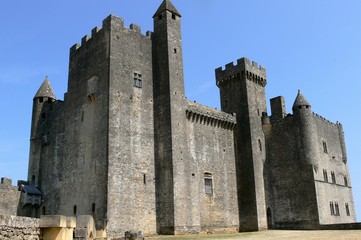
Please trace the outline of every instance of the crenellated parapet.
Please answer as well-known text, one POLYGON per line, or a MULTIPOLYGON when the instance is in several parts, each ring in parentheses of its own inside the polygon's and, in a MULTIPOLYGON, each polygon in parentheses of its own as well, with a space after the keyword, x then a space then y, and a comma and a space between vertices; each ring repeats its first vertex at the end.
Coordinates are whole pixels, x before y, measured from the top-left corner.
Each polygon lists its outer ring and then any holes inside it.
POLYGON ((224 69, 222 67, 215 69, 216 77, 216 83, 218 87, 231 81, 245 79, 253 82, 263 87, 265 87, 267 83, 266 70, 265 68, 253 61, 252 62, 247 58, 242 58, 237 60, 237 64, 235 66, 233 62, 226 65, 224 69))
POLYGON ((108 17, 104 19, 102 23, 102 27, 97 26, 91 30, 91 36, 87 35, 84 36, 81 40, 81 44, 78 43, 73 45, 70 49, 70 53, 71 55, 78 51, 80 49, 88 44, 90 44, 91 40, 97 37, 97 35, 101 33, 102 31, 106 30, 110 31, 112 27, 116 28, 121 31, 132 31, 138 33, 142 36, 147 38, 151 38, 152 34, 152 32, 147 30, 146 35, 143 35, 141 31, 141 27, 139 25, 132 23, 130 24, 129 28, 125 27, 124 24, 124 19, 121 18, 114 15, 109 15, 108 17))
POLYGON ((337 126, 341 124, 342 123, 337 122, 335 123, 330 121, 325 118, 314 112, 313 111, 313 115, 316 119, 320 120, 325 123, 333 126, 337 126))
POLYGON ((230 114, 226 113, 215 109, 198 104, 194 102, 188 101, 187 104, 188 104, 186 112, 187 119, 190 121, 205 125, 209 125, 214 127, 218 127, 228 129, 234 129, 237 123, 236 117, 236 113, 230 114))

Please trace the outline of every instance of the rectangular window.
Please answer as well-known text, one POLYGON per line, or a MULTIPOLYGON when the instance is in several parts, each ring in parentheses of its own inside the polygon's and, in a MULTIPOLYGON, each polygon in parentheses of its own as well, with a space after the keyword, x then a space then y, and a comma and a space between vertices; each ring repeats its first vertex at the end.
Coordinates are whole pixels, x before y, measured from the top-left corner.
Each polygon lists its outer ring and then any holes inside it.
POLYGON ((335 203, 335 215, 338 216, 340 215, 339 208, 339 207, 338 203, 335 203))
POLYGON ((213 187, 212 174, 210 173, 206 173, 204 174, 205 188, 205 193, 210 196, 214 195, 213 194, 213 187))
POLYGON ((347 216, 350 216, 350 212, 348 203, 345 204, 346 212, 347 216))
POLYGON ((333 202, 330 202, 330 209, 331 215, 335 215, 334 204, 333 202))
POLYGON ((334 174, 333 170, 331 173, 332 183, 335 184, 336 184, 335 172, 334 174))
POLYGON ((327 171, 324 169, 323 171, 324 181, 327 182, 328 182, 328 178, 327 171))
POLYGON ((323 143, 323 151, 324 153, 328 153, 327 146, 327 144, 324 140, 323 143))
POLYGON ((347 186, 348 186, 348 184, 347 177, 344 177, 344 185, 347 186))
POLYGON ((142 75, 138 73, 134 73, 134 79, 133 77, 134 82, 134 86, 138 88, 142 88, 142 75))

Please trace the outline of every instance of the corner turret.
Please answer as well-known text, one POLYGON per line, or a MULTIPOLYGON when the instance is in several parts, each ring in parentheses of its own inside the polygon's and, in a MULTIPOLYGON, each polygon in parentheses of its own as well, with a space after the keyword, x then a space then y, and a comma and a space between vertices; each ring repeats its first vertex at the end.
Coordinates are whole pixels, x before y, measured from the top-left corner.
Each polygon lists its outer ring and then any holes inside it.
POLYGON ((299 90, 296 98, 293 105, 293 111, 295 118, 296 124, 298 127, 298 132, 300 141, 299 144, 300 144, 299 148, 301 152, 300 159, 302 163, 312 165, 317 172, 318 168, 319 162, 318 143, 318 138, 316 128, 310 103, 308 101, 303 95, 300 90, 299 90))
POLYGON ((33 98, 33 106, 31 127, 30 146, 29 164, 28 179, 29 184, 35 186, 39 186, 39 175, 41 152, 42 146, 44 143, 43 129, 44 121, 46 118, 49 110, 51 110, 56 99, 56 97, 49 81, 47 76, 33 98))

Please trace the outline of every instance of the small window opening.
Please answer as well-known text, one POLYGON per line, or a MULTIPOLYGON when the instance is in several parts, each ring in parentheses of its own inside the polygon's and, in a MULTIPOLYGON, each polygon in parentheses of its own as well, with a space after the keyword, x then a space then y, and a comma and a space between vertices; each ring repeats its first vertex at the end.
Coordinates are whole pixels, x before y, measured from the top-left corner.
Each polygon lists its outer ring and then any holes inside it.
POLYGON ((348 186, 348 182, 347 177, 344 177, 344 185, 347 186, 348 186))
POLYGON ((205 189, 205 191, 206 195, 211 196, 213 195, 213 187, 212 174, 210 173, 204 173, 205 189))
POLYGON ((324 153, 328 153, 327 144, 324 140, 323 142, 323 151, 324 153))
POLYGON ((84 118, 84 111, 82 111, 81 116, 81 122, 83 122, 84 118))
POLYGON ((143 182, 146 186, 146 174, 143 174, 143 182))
POLYGON ((259 150, 262 151, 262 143, 260 139, 258 141, 259 146, 259 150))
POLYGON ((259 117, 260 115, 260 109, 258 107, 257 111, 259 117))
POLYGON ((331 215, 335 215, 334 203, 332 202, 330 202, 330 209, 331 215))
POLYGON ((324 168, 323 172, 324 180, 326 182, 328 182, 328 175, 326 170, 324 168))
POLYGON ((192 176, 195 176, 194 172, 193 174, 192 172, 192 176))
POLYGON ((42 103, 44 101, 43 97, 40 97, 39 99, 39 103, 42 103))
POLYGON ((42 113, 41 118, 44 119, 46 118, 46 114, 44 113, 42 113))
POLYGON ((298 106, 299 109, 302 109, 302 106, 298 106))
POLYGON ((47 102, 50 103, 52 103, 52 99, 50 98, 48 98, 47 102))
POLYGON ((174 53, 177 53, 177 49, 175 47, 174 49, 174 53))
POLYGON ((346 212, 347 216, 350 216, 350 212, 348 203, 345 204, 346 212))
POLYGON ((134 79, 133 77, 134 82, 134 86, 138 88, 142 88, 142 75, 138 73, 134 73, 134 79))
POLYGON ((331 172, 332 183, 335 184, 336 184, 336 182, 335 173, 333 172, 331 172))
POLYGON ((339 206, 337 202, 335 204, 335 215, 338 216, 340 215, 339 208, 339 206))
POLYGON ((176 20, 176 15, 174 14, 172 14, 172 19, 175 20, 176 20))
POLYGON ((73 207, 73 213, 75 217, 77 213, 77 206, 75 204, 73 207))
POLYGON ((35 186, 35 182, 36 178, 34 174, 33 176, 32 174, 31 185, 35 186))
POLYGON ((158 19, 161 20, 162 20, 163 16, 160 14, 159 16, 158 14, 158 19))
POLYGON ((92 203, 92 212, 94 215, 95 211, 95 203, 92 203))

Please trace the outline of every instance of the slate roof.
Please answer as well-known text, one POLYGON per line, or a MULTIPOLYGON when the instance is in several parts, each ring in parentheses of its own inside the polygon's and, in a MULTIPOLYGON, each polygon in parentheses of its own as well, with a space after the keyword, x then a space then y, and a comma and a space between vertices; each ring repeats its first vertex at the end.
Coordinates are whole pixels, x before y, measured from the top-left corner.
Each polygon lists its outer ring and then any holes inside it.
POLYGON ((153 18, 161 14, 162 12, 167 10, 171 12, 180 17, 181 17, 180 13, 178 11, 171 2, 170 0, 164 0, 154 15, 153 18))
POLYGON ((22 190, 24 190, 26 194, 27 193, 37 195, 42 195, 42 193, 34 186, 26 185, 22 185, 22 190))
POLYGON ((54 99, 56 99, 56 97, 54 93, 50 83, 48 79, 48 77, 46 77, 36 94, 34 98, 42 97, 46 97, 54 99))
POLYGON ((293 109, 297 108, 299 106, 311 106, 307 99, 303 96, 302 92, 299 90, 296 98, 293 105, 293 109))

